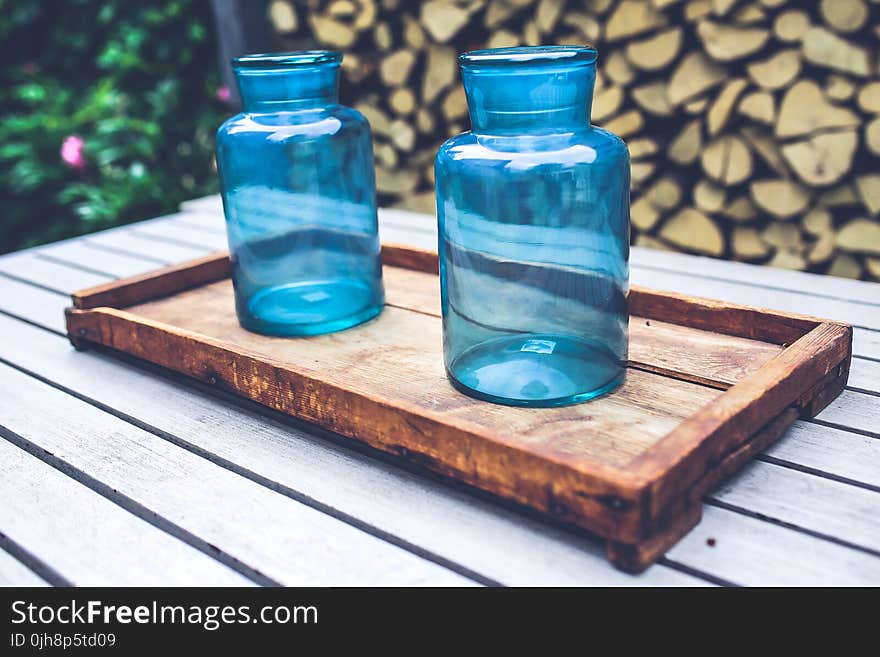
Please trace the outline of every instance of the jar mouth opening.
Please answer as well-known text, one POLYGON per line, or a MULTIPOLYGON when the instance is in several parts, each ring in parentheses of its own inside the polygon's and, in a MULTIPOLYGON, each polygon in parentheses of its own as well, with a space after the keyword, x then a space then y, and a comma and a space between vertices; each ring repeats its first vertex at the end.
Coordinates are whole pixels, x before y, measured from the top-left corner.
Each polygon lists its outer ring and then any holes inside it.
POLYGON ((330 50, 306 50, 289 52, 249 54, 234 58, 232 64, 234 68, 264 69, 276 69, 322 65, 338 65, 343 57, 342 52, 330 50))
POLYGON ((539 67, 543 66, 568 67, 591 65, 596 62, 598 55, 597 49, 590 45, 580 46, 524 46, 490 49, 473 50, 460 54, 458 58, 459 63, 462 67, 475 69, 498 68, 516 69, 526 67, 539 67))

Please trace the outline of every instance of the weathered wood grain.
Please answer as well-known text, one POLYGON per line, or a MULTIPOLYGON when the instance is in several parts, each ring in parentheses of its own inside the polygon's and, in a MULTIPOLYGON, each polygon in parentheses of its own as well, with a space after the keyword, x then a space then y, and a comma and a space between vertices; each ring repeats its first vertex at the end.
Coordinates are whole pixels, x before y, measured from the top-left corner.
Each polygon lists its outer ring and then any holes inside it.
POLYGON ((436 317, 441 317, 439 280, 436 274, 437 261, 434 253, 422 251, 426 255, 417 263, 419 267, 406 268, 403 262, 400 266, 386 266, 383 271, 383 280, 385 287, 387 305, 394 307, 411 310, 436 317))
MULTIPOLYGON (((396 277, 400 284, 396 287, 398 295, 405 293, 409 297, 423 300, 414 302, 410 299, 405 306, 426 311, 431 307, 436 307, 436 294, 430 293, 426 295, 424 292, 426 288, 413 283, 407 277, 413 275, 409 271, 393 270, 390 275, 396 277)), ((407 261, 395 259, 393 252, 408 254, 411 249, 402 248, 389 244, 386 248, 386 262, 403 265, 412 265, 418 268, 425 268, 429 270, 432 266, 429 262, 430 257, 428 253, 418 256, 424 259, 421 264, 413 263, 411 256, 395 256, 398 257, 408 257, 407 261)), ((856 328, 856 351, 858 352, 860 333, 856 328)), ((410 216, 419 218, 424 216, 411 213, 404 213, 408 220, 410 216)), ((809 277, 814 275, 797 272, 791 272, 797 275, 809 277)), ((664 254, 684 258, 693 257, 674 254, 664 254)), ((738 263, 732 263, 741 268, 751 266, 738 263)), ((878 338, 876 348, 880 355, 880 340, 878 338)), ((390 299, 391 305, 397 305, 396 300, 390 299)), ((869 283, 862 283, 866 286, 873 286, 869 283)), ((861 374, 863 369, 859 369, 857 374, 861 374)), ((639 359, 643 364, 645 359, 639 359)), ((868 388, 872 390, 876 388, 868 388)))
POLYGON ((723 334, 762 340, 780 344, 789 344, 823 321, 812 317, 785 312, 781 312, 746 304, 735 304, 706 297, 696 297, 669 291, 659 292, 651 288, 634 285, 628 290, 629 311, 631 315, 673 323, 723 334))
MULTIPOLYGON (((807 313, 831 318, 855 324, 854 354, 880 359, 880 333, 866 333, 860 326, 880 328, 880 285, 774 268, 769 279, 766 267, 683 254, 633 247, 630 261, 632 281, 671 291, 710 298, 721 298, 729 302, 751 305, 757 299, 762 300, 760 305, 795 313, 807 313), (705 275, 696 276, 681 273, 695 269, 705 275)), ((384 207, 378 212, 383 239, 431 250, 436 249, 436 217, 384 207)), ((209 225, 223 225, 219 197, 206 197, 191 202, 192 214, 209 225)))
MULTIPOLYGON (((439 266, 436 251, 432 249, 422 249, 391 242, 382 242, 382 260, 384 265, 394 267, 403 272, 410 272, 418 274, 432 274, 435 278, 439 271, 439 266)), ((427 285, 423 284, 425 280, 423 276, 418 284, 415 279, 411 283, 421 291, 430 290, 439 294, 439 286, 436 278, 427 285)))
POLYGON ((244 586, 253 584, 250 580, 183 542, 158 529, 7 441, 0 438, 0 496, 5 501, 0 507, 0 531, 75 585, 90 586, 193 586, 244 586))
MULTIPOLYGON (((241 418, 233 411, 206 402, 188 406, 175 413, 175 405, 196 395, 180 386, 162 393, 163 383, 149 375, 142 375, 137 381, 122 375, 121 368, 105 361, 103 368, 92 362, 87 367, 78 361, 83 358, 96 359, 88 353, 79 354, 50 347, 51 335, 31 346, 24 365, 46 375, 58 377, 57 373, 67 359, 66 375, 58 382, 91 395, 103 390, 100 400, 127 413, 132 412, 185 439, 215 451, 219 450, 221 455, 254 471, 298 487, 310 481, 304 493, 320 501, 331 500, 332 505, 381 525, 383 519, 397 520, 406 525, 413 523, 410 513, 413 507, 421 509, 420 514, 432 517, 431 539, 446 544, 442 536, 457 536, 456 542, 472 535, 474 530, 455 523, 448 529, 442 518, 449 518, 443 508, 452 501, 447 497, 435 504, 431 503, 444 487, 426 493, 420 484, 415 490, 407 489, 399 492, 399 506, 389 503, 395 489, 383 479, 392 472, 405 479, 404 473, 394 469, 380 477, 369 477, 381 464, 366 464, 367 473, 343 469, 324 458, 317 461, 299 451, 286 458, 285 453, 305 438, 300 436, 293 442, 283 437, 289 430, 258 417, 241 418), (359 492, 369 498, 354 508, 339 498, 355 494, 359 492), (217 414, 221 415, 208 424, 188 418, 203 418, 217 414), (262 458, 253 452, 258 449, 263 453, 262 458)), ((463 561, 470 567, 480 563, 478 571, 507 583, 537 583, 553 581, 554 566, 548 563, 547 570, 526 569, 516 576, 523 564, 517 565, 518 552, 503 558, 484 545, 483 551, 465 546, 460 549, 476 555, 471 562, 463 561)), ((512 533, 490 518, 477 517, 472 527, 483 526, 494 535, 505 535, 504 545, 528 545, 528 540, 517 532, 512 533)), ((565 563, 577 554, 577 547, 570 553, 558 546, 547 545, 543 541, 521 555, 524 562, 537 561, 534 554, 545 554, 548 549, 565 563)), ((735 524, 728 532, 716 532, 719 541, 738 541, 746 554, 761 555, 767 547, 757 539, 754 546, 743 545, 737 537, 740 533, 735 524)), ((764 570, 760 559, 735 565, 747 582, 759 583, 764 570)), ((795 579, 804 563, 787 561, 790 567, 781 570, 779 577, 795 579)), ((451 519, 460 519, 477 501, 463 499, 451 519)), ((829 573, 836 572, 831 562, 818 562, 805 572, 810 573, 821 567, 829 573)), ((584 577, 597 577, 588 569, 583 571, 584 577)), ((432 542, 425 547, 436 548, 438 543, 432 542)), ((812 502, 806 497, 801 503, 808 505, 812 502)), ((459 551, 450 555, 463 559, 459 551)), ((585 568, 590 561, 585 560, 580 568, 585 568)), ((511 523, 527 521, 514 518, 511 523)), ((412 533, 404 537, 413 541, 412 533)), ((590 546, 583 544, 580 550, 585 550, 590 546)), ((586 559, 589 551, 580 557, 586 559)))
POLYGON ((529 436, 529 444, 547 443, 548 452, 575 458, 578 452, 621 466, 696 409, 717 396, 718 392, 638 371, 631 372, 619 392, 590 404, 560 409, 514 409, 481 403, 454 392, 448 383, 442 363, 440 325, 435 318, 390 307, 380 318, 354 330, 305 340, 276 340, 241 329, 231 311, 231 286, 226 280, 187 292, 128 309, 134 315, 235 344, 244 351, 258 354, 305 376, 324 379, 334 386, 364 396, 380 397, 385 401, 416 412, 422 404, 450 419, 458 418, 494 433, 502 426, 505 433, 516 432, 529 436), (625 426, 633 427, 632 435, 625 435, 620 429, 625 426), (647 393, 653 399, 650 405, 642 401, 647 393))
MULTIPOLYGON (((121 281, 107 281, 72 294, 76 308, 92 308, 101 306, 124 307, 143 302, 228 277, 231 269, 227 251, 221 251, 159 269, 154 268, 140 274, 128 277, 121 281)), ((382 257, 384 262, 402 267, 411 267, 415 269, 436 272, 436 254, 387 243, 382 248, 382 257)), ((418 279, 419 287, 412 292, 425 296, 425 279, 418 279)), ((436 277, 427 287, 432 290, 436 288, 436 277)))
POLYGON ((813 317, 776 311, 745 304, 738 304, 668 291, 659 292, 652 289, 630 286, 630 312, 634 315, 674 323, 684 324, 690 327, 785 345, 791 344, 805 333, 815 328, 821 321, 813 317))
MULTIPOLYGON (((58 299, 47 294, 42 290, 35 290, 22 285, 16 281, 0 281, 0 286, 11 288, 0 302, 0 308, 17 315, 57 329, 58 325, 57 318, 58 299)), ((409 299, 404 306, 426 310, 436 303, 436 293, 424 294, 424 287, 412 285, 410 281, 406 281, 407 285, 401 285, 394 288, 401 291, 406 290, 409 297, 422 295, 426 299, 421 306, 414 303, 409 299)), ((870 371, 878 369, 872 361, 855 360, 854 367, 858 369, 852 380, 856 386, 863 379, 859 376, 866 368, 870 371)), ((874 414, 861 408, 869 406, 865 399, 856 409, 856 417, 865 417, 865 422, 860 422, 860 428, 867 422, 870 427, 875 421, 874 414)), ((390 278, 392 281, 394 275, 419 276, 419 274, 396 269, 390 278)), ((69 283, 66 279, 51 279, 50 283, 60 287, 69 283)), ((846 423, 846 417, 835 416, 834 422, 839 424, 846 423)), ((868 386, 869 391, 875 389, 868 386)))
MULTIPOLYGON (((766 268, 745 264, 634 247, 631 251, 631 263, 634 280, 653 281, 657 273, 657 285, 672 290, 692 294, 721 297, 733 301, 752 302, 759 297, 763 305, 789 308, 795 312, 809 312, 844 319, 834 314, 837 307, 826 307, 824 295, 857 302, 871 302, 876 305, 879 294, 877 284, 777 269, 773 269, 771 297, 775 289, 798 292, 795 297, 786 296, 780 306, 775 297, 765 301, 768 287, 766 268), (674 270, 689 269, 696 266, 708 276, 685 276, 674 270), (733 288, 724 286, 727 281, 735 283, 733 288), (646 272, 642 265, 651 266, 646 272)), ((380 226, 390 226, 388 237, 400 243, 412 243, 415 239, 426 250, 436 249, 436 220, 426 215, 394 209, 380 209, 380 226)), ((121 247, 131 253, 141 252, 141 257, 154 258, 160 251, 167 262, 191 259, 200 253, 185 247, 182 254, 178 245, 167 243, 157 249, 155 243, 133 234, 126 228, 91 235, 85 243, 96 240, 121 247)), ((194 200, 195 207, 212 207, 212 211, 189 212, 181 216, 187 223, 201 222, 217 231, 223 232, 223 221, 219 206, 219 196, 194 200)), ((854 331, 854 354, 880 359, 880 332, 867 331, 857 326, 854 331)), ((149 221, 157 224, 167 219, 149 221)), ((848 306, 847 313, 853 315, 848 306)))
POLYGON ((637 543, 623 543, 612 541, 607 542, 607 551, 609 560, 618 567, 628 572, 638 572, 657 560, 683 536, 685 535, 699 523, 702 512, 702 503, 698 501, 693 504, 679 510, 662 527, 658 527, 650 537, 637 543))
MULTIPOLYGON (((664 372, 679 370, 692 380, 716 385, 734 383, 747 373, 753 371, 780 350, 777 346, 749 340, 741 340, 659 322, 634 318, 632 324, 632 361, 645 369, 664 372)), ((385 276, 389 305, 439 316, 439 297, 436 279, 424 273, 395 267, 386 269, 385 276)), ((765 313, 751 308, 741 309, 751 332, 758 332, 763 322, 771 325, 765 332, 776 338, 791 337, 787 332, 811 328, 817 320, 803 319, 782 315, 768 314, 786 327, 783 334, 770 323, 765 313), (755 315, 760 315, 761 321, 750 320, 755 315)), ((387 245, 382 252, 386 263, 412 265, 429 271, 434 269, 431 253, 387 245)), ((160 294, 105 295, 106 290, 85 291, 76 301, 81 305, 126 305, 139 298, 149 298, 160 294)), ((694 321, 709 324, 713 316, 730 309, 717 302, 674 296, 672 304, 701 304, 700 308, 707 308, 705 317, 697 316, 694 321)), ((643 305, 650 311, 663 306, 652 291, 636 290, 633 305, 643 305)), ((205 271, 205 279, 210 280, 222 271, 222 263, 209 259, 203 263, 210 263, 210 269, 205 271)), ((198 278, 199 265, 184 265, 175 271, 198 278)), ((108 290, 127 290, 132 286, 127 283, 107 286, 108 290)), ((180 287, 192 285, 191 277, 184 277, 180 287)), ((134 285, 139 287, 144 281, 135 278, 134 285)), ((168 286, 174 286, 169 277, 168 286)), ((668 310, 657 311, 669 314, 668 310)))
POLYGON ((190 452, 4 365, 0 367, 0 383, 4 391, 3 427, 34 446, 38 454, 48 453, 82 481, 100 481, 100 493, 129 509, 140 509, 143 518, 161 517, 164 529, 182 532, 192 545, 215 552, 227 565, 244 564, 247 571, 286 584, 330 583, 347 584, 468 584, 468 580, 448 570, 218 466, 190 452))
POLYGON ((630 346, 629 361, 632 366, 663 374, 671 375, 714 387, 726 388, 749 376, 782 351, 782 346, 762 341, 727 335, 631 315, 629 324, 630 346))

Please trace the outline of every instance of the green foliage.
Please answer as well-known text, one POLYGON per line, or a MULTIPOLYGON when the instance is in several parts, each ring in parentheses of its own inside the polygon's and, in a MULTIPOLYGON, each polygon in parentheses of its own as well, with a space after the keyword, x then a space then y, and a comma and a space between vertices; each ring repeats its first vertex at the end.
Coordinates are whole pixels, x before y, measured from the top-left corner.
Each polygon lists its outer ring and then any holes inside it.
POLYGON ((181 200, 216 192, 217 185, 213 162, 214 131, 230 110, 215 99, 219 81, 209 2, 202 0, 154 0, 144 3, 115 0, 68 0, 62 3, 21 0, 0 0, 0 39, 4 52, 0 83, 0 252, 84 233, 176 210, 181 200), (73 166, 61 159, 62 143, 72 134, 83 139, 83 166, 73 166))

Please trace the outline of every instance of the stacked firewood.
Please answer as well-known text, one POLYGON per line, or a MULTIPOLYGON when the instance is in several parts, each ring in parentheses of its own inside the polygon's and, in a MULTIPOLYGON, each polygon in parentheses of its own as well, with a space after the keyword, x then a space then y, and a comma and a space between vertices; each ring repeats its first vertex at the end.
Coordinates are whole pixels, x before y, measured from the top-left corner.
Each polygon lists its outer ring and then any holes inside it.
POLYGON ((632 157, 632 220, 634 244, 858 278, 880 278, 880 0, 272 0, 268 11, 281 48, 326 47, 344 50, 342 99, 368 117, 374 130, 378 190, 381 203, 433 213, 433 158, 440 143, 470 126, 456 60, 457 53, 474 48, 548 44, 595 44, 601 53, 591 120, 625 139, 632 157))

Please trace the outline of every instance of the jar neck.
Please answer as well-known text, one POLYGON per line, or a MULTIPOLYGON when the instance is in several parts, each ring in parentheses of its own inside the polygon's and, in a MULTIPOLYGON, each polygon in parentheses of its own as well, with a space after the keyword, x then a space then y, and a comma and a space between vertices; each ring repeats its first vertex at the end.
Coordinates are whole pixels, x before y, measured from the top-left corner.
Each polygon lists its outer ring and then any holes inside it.
POLYGON ((591 66, 571 70, 537 70, 526 73, 462 71, 473 133, 507 134, 524 133, 549 134, 581 130, 589 123, 592 98, 595 81, 595 68, 591 66))
POLYGON ((298 111, 318 108, 338 102, 339 64, 334 62, 308 66, 275 67, 265 69, 250 67, 238 67, 234 69, 238 86, 242 99, 244 111, 254 112, 298 111))
POLYGON ((555 134, 581 130, 589 125, 592 97, 596 74, 596 51, 589 47, 546 46, 542 47, 524 47, 475 51, 460 55, 463 82, 468 103, 473 133, 478 134, 555 134))

